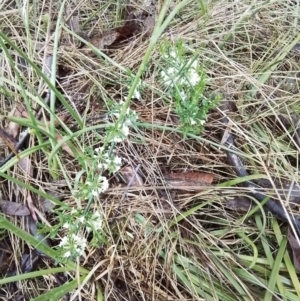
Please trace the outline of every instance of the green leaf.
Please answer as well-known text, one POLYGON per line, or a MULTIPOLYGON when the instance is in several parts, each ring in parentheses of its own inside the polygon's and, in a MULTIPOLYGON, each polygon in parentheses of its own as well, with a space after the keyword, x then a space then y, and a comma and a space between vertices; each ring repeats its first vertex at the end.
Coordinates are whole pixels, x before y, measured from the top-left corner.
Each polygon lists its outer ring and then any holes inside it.
POLYGON ((71 282, 68 282, 56 288, 52 289, 46 293, 41 295, 38 297, 34 299, 31 300, 33 301, 46 301, 46 300, 50 301, 54 301, 58 300, 65 295, 70 292, 77 288, 80 283, 82 283, 84 279, 84 277, 80 277, 82 278, 72 280, 71 282))

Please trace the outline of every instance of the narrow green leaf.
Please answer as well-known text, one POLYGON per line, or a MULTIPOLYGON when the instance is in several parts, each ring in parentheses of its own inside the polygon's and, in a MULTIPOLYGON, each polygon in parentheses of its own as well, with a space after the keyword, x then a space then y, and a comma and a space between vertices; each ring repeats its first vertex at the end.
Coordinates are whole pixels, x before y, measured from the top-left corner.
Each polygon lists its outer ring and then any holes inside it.
POLYGON ((78 279, 75 279, 60 286, 56 288, 52 289, 44 294, 43 294, 36 298, 31 300, 32 301, 44 301, 48 300, 49 301, 53 301, 60 300, 60 298, 77 288, 84 279, 84 277, 82 277, 78 279))

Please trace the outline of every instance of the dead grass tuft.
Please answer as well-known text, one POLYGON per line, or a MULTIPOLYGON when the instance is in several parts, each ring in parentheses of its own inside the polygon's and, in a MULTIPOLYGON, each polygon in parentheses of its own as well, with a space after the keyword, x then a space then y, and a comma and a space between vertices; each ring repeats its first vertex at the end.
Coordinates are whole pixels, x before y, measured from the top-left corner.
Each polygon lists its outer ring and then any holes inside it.
MULTIPOLYGON (((99 247, 88 246, 85 257, 77 263, 91 272, 90 280, 79 290, 73 288, 68 300, 100 300, 100 290, 106 300, 254 300, 271 300, 272 295, 277 300, 299 300, 300 293, 292 277, 295 273, 285 257, 280 259, 279 276, 272 287, 272 272, 277 254, 286 231, 286 225, 278 225, 276 220, 261 213, 250 217, 245 213, 238 213, 225 207, 229 199, 247 197, 247 190, 233 185, 219 185, 235 178, 234 172, 227 162, 225 153, 220 148, 220 117, 224 112, 212 111, 201 137, 191 137, 185 140, 179 132, 167 130, 178 126, 178 117, 172 110, 164 90, 157 80, 160 70, 160 53, 156 48, 142 77, 145 85, 141 101, 132 100, 130 107, 138 113, 140 123, 153 126, 137 126, 126 142, 118 145, 116 151, 123 159, 124 165, 134 169, 140 165, 138 173, 144 184, 127 187, 120 175, 110 178, 111 188, 92 203, 91 210, 100 210, 105 218, 106 243, 99 247), (189 170, 214 174, 214 183, 201 190, 177 190, 166 185, 163 174, 168 171, 183 173, 189 170)), ((207 94, 220 93, 223 100, 233 101, 237 112, 230 114, 231 130, 235 135, 239 154, 250 174, 259 174, 270 180, 298 182, 298 161, 299 143, 295 142, 293 130, 282 121, 294 121, 295 127, 299 127, 294 115, 299 116, 299 53, 285 51, 290 45, 299 39, 298 3, 290 1, 241 1, 237 3, 225 1, 206 1, 206 14, 201 14, 198 1, 193 1, 176 16, 160 38, 174 42, 181 38, 193 53, 199 53, 199 59, 208 77, 207 94)), ((106 100, 111 99, 118 103, 128 92, 130 77, 124 70, 130 70, 134 75, 142 61, 150 37, 136 36, 103 51, 114 63, 97 56, 86 46, 79 48, 72 44, 60 46, 58 50, 57 87, 86 126, 105 123, 106 100)), ((46 57, 53 52, 53 34, 58 13, 58 6, 39 1, 19 6, 9 0, 0 4, 0 29, 41 69, 46 57)), ((14 166, 4 172, 43 191, 62 193, 64 203, 72 207, 76 206, 67 183, 72 183, 80 169, 77 158, 64 151, 59 154, 63 165, 57 172, 57 182, 49 175, 47 158, 41 150, 30 155, 34 169, 34 177, 30 178, 14 166), (63 187, 58 180, 66 181, 63 187)), ((88 32, 105 30, 123 25, 119 1, 79 1, 76 10, 82 30, 88 32)), ((8 59, 3 50, 0 54, 0 114, 5 117, 20 103, 24 102, 20 89, 20 84, 8 59)), ((45 86, 34 70, 7 45, 26 91, 34 95, 43 94, 45 86)), ((20 281, 18 288, 28 301, 62 284, 52 274, 20 281)), ((6 260, 11 267, 14 261, 20 266, 22 255, 28 251, 28 245, 14 234, 3 232, 1 243, 10 243, 11 256, 6 260)), ((104 134, 100 129, 85 133, 73 140, 74 144, 82 153, 87 146, 96 148, 104 134)), ((1 184, 2 199, 26 203, 21 188, 14 183, 3 180, 1 184)), ((79 128, 59 100, 55 108, 57 113, 74 132, 79 128)), ((40 260, 36 269, 54 268, 53 262, 45 258, 40 260)), ((51 213, 41 214, 50 225, 57 224, 57 217, 51 213)), ((8 286, 2 289, 2 294, 11 300, 16 293, 8 286)), ((24 230, 23 218, 10 217, 10 221, 24 230)), ((142 1, 127 1, 132 6, 142 6, 142 1)), ((68 272, 69 281, 78 278, 76 273, 68 272)), ((32 148, 37 142, 32 137, 26 147, 32 148)), ((50 121, 46 111, 41 122, 50 121)), ((30 100, 32 108, 38 107, 34 100, 30 100)), ((53 246, 58 245, 59 237, 52 241, 53 246)), ((3 127, 8 122, 2 117, 3 127)), ((36 202, 37 210, 41 211, 40 205, 36 202)))

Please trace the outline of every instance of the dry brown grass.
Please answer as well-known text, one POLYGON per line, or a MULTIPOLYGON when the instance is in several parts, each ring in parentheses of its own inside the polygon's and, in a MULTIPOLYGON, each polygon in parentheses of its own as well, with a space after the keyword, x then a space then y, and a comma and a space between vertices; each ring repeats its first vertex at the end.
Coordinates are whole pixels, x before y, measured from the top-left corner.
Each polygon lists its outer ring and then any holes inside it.
MULTIPOLYGON (((83 300, 101 300, 99 290, 106 300, 276 300, 266 293, 271 287, 270 280, 274 262, 280 243, 275 235, 276 221, 267 218, 267 227, 259 226, 263 218, 258 216, 245 219, 239 214, 226 209, 226 197, 243 196, 247 191, 236 186, 222 187, 216 186, 236 177, 227 162, 225 152, 217 146, 220 141, 220 111, 211 112, 202 136, 184 140, 179 132, 160 129, 157 125, 177 128, 178 118, 167 103, 164 88, 157 82, 160 54, 156 48, 142 77, 146 87, 143 92, 141 101, 133 100, 129 106, 139 114, 139 122, 154 125, 147 128, 141 126, 136 128, 125 142, 118 145, 117 151, 127 166, 141 166, 139 171, 145 186, 126 188, 119 177, 111 178, 111 188, 93 203, 91 209, 97 208, 104 214, 107 243, 97 247, 88 247, 85 258, 77 263, 91 272, 91 278, 84 286, 71 292, 70 298, 76 294, 83 300), (188 191, 176 193, 166 187, 162 175, 166 170, 179 172, 188 171, 200 171, 214 174, 214 184, 201 191, 188 191), (255 248, 259 256, 251 270, 247 269, 255 259, 255 248), (127 198, 119 202, 125 192, 127 198), (244 235, 255 244, 254 248, 244 235), (267 240, 268 248, 262 243, 267 240)), ((200 13, 198 1, 192 1, 171 23, 161 37, 173 42, 181 38, 193 52, 200 53, 199 59, 208 76, 207 93, 220 93, 224 99, 234 101, 238 111, 231 114, 233 132, 236 136, 238 149, 250 174, 264 174, 271 179, 298 181, 298 146, 292 141, 289 129, 281 130, 274 121, 280 114, 291 120, 291 115, 299 112, 299 55, 288 53, 278 65, 275 52, 284 53, 284 49, 298 38, 300 5, 292 1, 207 1, 205 14, 200 13)), ((129 77, 123 70, 130 70, 135 74, 141 62, 149 41, 148 37, 138 36, 105 52, 115 64, 98 57, 85 47, 81 50, 72 45, 59 47, 57 87, 87 125, 103 123, 103 114, 107 111, 104 99, 112 99, 117 102, 125 96, 129 77)), ((54 2, 51 7, 47 2, 36 1, 28 6, 28 26, 14 1, 3 1, 0 5, 0 28, 35 64, 42 67, 48 54, 52 52, 52 36, 58 12, 54 2), (48 13, 53 25, 47 30, 43 20, 48 13)), ((81 25, 87 21, 85 30, 102 30, 120 25, 116 15, 117 1, 85 1, 80 1, 79 17, 81 25), (88 18, 96 12, 95 16, 87 23, 88 18)), ((30 155, 36 173, 34 179, 28 179, 17 166, 3 171, 44 191, 62 192, 66 203, 72 207, 76 205, 68 186, 62 188, 50 179, 46 156, 40 151, 30 155)), ((8 81, 19 84, 12 68, 3 51, 0 54, 0 82, 10 94, 1 92, 0 115, 8 115, 16 104, 24 100, 8 81)), ((19 287, 28 301, 60 285, 50 275, 20 281, 19 287)), ((280 278, 273 289, 279 300, 298 300, 299 291, 291 280, 291 268, 283 260, 279 270, 280 278)), ((13 254, 6 260, 19 263, 28 246, 14 234, 3 232, 3 241, 13 254)), ((26 90, 34 94, 43 93, 44 85, 29 66, 22 74, 26 90)), ((23 195, 14 182, 1 181, 2 199, 25 202, 23 195)), ((64 170, 71 184, 80 169, 78 162, 66 152, 60 152, 64 170)), ((74 145, 96 147, 98 138, 96 132, 89 132, 77 138, 74 145)), ((47 258, 39 261, 39 269, 54 267, 47 258)), ((56 113, 68 118, 66 109, 58 103, 56 113)), ((22 218, 10 217, 10 221, 24 229, 22 218)), ((45 219, 51 224, 58 222, 53 214, 46 214, 45 219)), ((8 296, 13 299, 7 286, 2 292, 8 296)), ((31 137, 28 147, 34 146, 36 141, 31 137)), ((76 273, 69 272, 69 279, 77 278, 76 273)), ((127 1, 134 6, 144 1, 127 1)), ((285 225, 278 235, 285 235, 285 225)), ((59 180, 66 179, 60 170, 59 180)), ((17 61, 16 53, 11 50, 12 57, 17 61)))

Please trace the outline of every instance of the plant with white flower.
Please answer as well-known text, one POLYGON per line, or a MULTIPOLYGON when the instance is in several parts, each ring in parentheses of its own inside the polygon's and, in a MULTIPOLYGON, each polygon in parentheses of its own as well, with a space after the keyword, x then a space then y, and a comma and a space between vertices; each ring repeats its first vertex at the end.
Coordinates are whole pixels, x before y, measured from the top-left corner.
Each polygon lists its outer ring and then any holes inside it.
POLYGON ((121 112, 123 111, 124 102, 122 99, 119 103, 115 103, 111 101, 107 101, 106 103, 108 107, 109 111, 108 112, 108 118, 119 118, 122 113, 122 115, 121 122, 118 122, 114 124, 114 125, 107 129, 107 135, 109 142, 118 143, 122 142, 123 141, 128 137, 130 129, 134 124, 137 120, 138 116, 137 113, 129 108, 127 108, 125 112, 121 112))
POLYGON ((141 100, 141 96, 142 84, 140 79, 133 93, 133 96, 132 97, 136 99, 141 100))
POLYGON ((85 212, 85 210, 81 209, 73 209, 69 212, 63 211, 56 211, 60 219, 61 229, 58 228, 55 237, 59 233, 63 232, 63 236, 57 248, 59 249, 61 254, 61 258, 71 258, 73 259, 84 254, 84 252, 88 244, 91 246, 97 246, 102 243, 106 243, 106 237, 104 229, 104 219, 102 213, 98 210, 93 212, 89 211, 85 212), (88 237, 89 241, 85 238, 88 237))
MULTIPOLYGON (((51 231, 47 231, 50 233, 50 237, 53 238, 57 237, 58 233, 62 234, 62 238, 60 242, 57 247, 61 254, 60 259, 67 259, 69 258, 74 259, 83 255, 87 246, 87 239, 83 236, 86 231, 84 227, 87 222, 86 217, 82 209, 69 209, 61 207, 53 211, 55 212, 59 219, 59 223, 51 228, 51 231)), ((47 233, 46 229, 43 230, 47 233)))
POLYGON ((106 238, 104 230, 104 219, 102 214, 98 211, 95 212, 88 215, 90 216, 86 219, 85 228, 86 226, 86 231, 90 234, 92 234, 92 238, 90 242, 91 246, 96 246, 100 244, 98 243, 104 243, 106 242, 106 238))
POLYGON ((209 97, 205 96, 205 90, 207 81, 204 71, 201 67, 197 56, 190 57, 188 49, 184 45, 181 40, 179 40, 173 45, 166 41, 162 43, 160 48, 162 55, 163 65, 163 69, 161 72, 161 84, 166 87, 166 91, 172 101, 173 107, 179 118, 180 128, 185 136, 188 134, 198 134, 202 132, 206 121, 208 112, 212 109, 216 107, 219 100, 219 96, 215 97, 209 97))
POLYGON ((86 224, 87 231, 89 232, 101 230, 103 226, 103 218, 99 211, 97 211, 92 214, 92 215, 88 220, 86 224))
POLYGON ((126 139, 129 134, 129 128, 126 124, 122 123, 121 124, 117 124, 113 127, 108 130, 109 131, 111 131, 112 135, 110 141, 115 143, 119 143, 126 139))
POLYGON ((100 175, 97 179, 97 181, 93 186, 93 182, 92 185, 93 188, 91 192, 93 196, 97 197, 98 196, 102 193, 106 191, 109 187, 109 183, 107 178, 103 176, 100 175))
MULTIPOLYGON (((57 247, 61 252, 61 259, 74 258, 83 255, 87 246, 96 246, 107 243, 104 219, 101 211, 91 212, 90 208, 92 204, 99 204, 100 197, 109 187, 109 181, 106 175, 110 176, 119 171, 122 165, 122 160, 117 154, 115 150, 115 144, 123 141, 128 137, 130 130, 136 122, 138 117, 136 112, 125 106, 128 104, 122 100, 118 102, 106 100, 106 104, 108 109, 107 118, 112 125, 106 128, 106 131, 100 140, 93 141, 93 145, 98 144, 98 147, 83 145, 81 154, 77 158, 81 168, 76 175, 74 179, 74 185, 72 190, 73 204, 79 209, 71 209, 67 206, 60 207, 54 210, 54 211, 60 222, 50 227, 43 226, 41 233, 49 233, 51 238, 55 238, 63 233, 63 237, 57 247)), ((139 86, 135 93, 136 98, 140 97, 139 86)), ((98 135, 94 135, 96 140, 98 135)))
MULTIPOLYGON (((115 144, 123 141, 128 137, 130 130, 135 124, 138 118, 137 113, 128 107, 128 101, 121 100, 117 102, 110 100, 106 100, 107 110, 107 119, 112 125, 107 128, 100 140, 99 135, 93 135, 97 140, 93 142, 93 146, 87 146, 83 144, 80 154, 77 158, 81 168, 77 173, 74 179, 73 189, 71 191, 73 200, 72 204, 77 209, 71 209, 67 206, 62 206, 53 210, 60 222, 50 227, 42 226, 41 232, 50 234, 50 237, 54 239, 59 235, 63 235, 63 237, 57 246, 61 254, 61 259, 75 258, 83 255, 87 246, 98 246, 106 242, 106 235, 104 219, 102 214, 99 210, 92 212, 90 208, 92 204, 99 204, 101 195, 109 188, 109 181, 107 176, 111 176, 120 170, 122 163, 122 159, 117 154, 115 150, 115 144), (95 143, 99 146, 94 147, 95 143)), ((134 93, 134 98, 141 98, 141 85, 140 83, 134 93)))
POLYGON ((72 233, 67 234, 69 235, 63 237, 59 245, 61 249, 63 258, 68 258, 70 257, 75 258, 84 255, 84 252, 87 245, 87 241, 86 240, 83 236, 72 233))
POLYGON ((95 153, 96 153, 94 156, 95 160, 98 160, 98 166, 99 170, 108 170, 109 173, 112 174, 116 172, 121 168, 122 164, 122 159, 118 156, 113 153, 109 153, 109 151, 104 149, 104 147, 100 147, 95 149, 95 153))
MULTIPOLYGON (((142 98, 143 84, 141 80, 142 79, 140 79, 137 84, 133 93, 132 98, 133 99, 141 100, 142 98)), ((129 90, 134 80, 135 76, 129 71, 128 70, 129 76, 126 86, 127 86, 128 90, 129 90)))
POLYGON ((125 103, 122 100, 118 103, 110 100, 106 100, 106 104, 108 108, 107 118, 112 121, 113 125, 107 128, 105 136, 102 142, 103 146, 98 147, 91 151, 91 148, 86 148, 84 154, 79 159, 82 166, 83 170, 79 172, 75 182, 73 193, 74 198, 80 202, 83 200, 90 200, 96 197, 98 197, 109 188, 109 180, 104 176, 104 172, 108 172, 109 175, 116 173, 121 168, 122 164, 122 159, 113 152, 114 144, 123 141, 129 135, 130 127, 132 127, 137 119, 137 113, 129 108, 124 108, 125 103), (116 122, 116 118, 121 119, 116 122))
POLYGON ((101 175, 101 171, 98 166, 100 162, 94 159, 94 162, 91 162, 91 166, 88 168, 90 169, 86 176, 82 181, 78 181, 75 188, 72 192, 73 192, 73 197, 80 202, 84 200, 88 200, 99 195, 104 192, 109 188, 109 182, 107 178, 107 177, 101 175))

